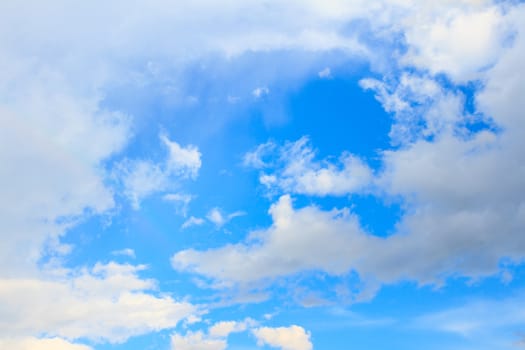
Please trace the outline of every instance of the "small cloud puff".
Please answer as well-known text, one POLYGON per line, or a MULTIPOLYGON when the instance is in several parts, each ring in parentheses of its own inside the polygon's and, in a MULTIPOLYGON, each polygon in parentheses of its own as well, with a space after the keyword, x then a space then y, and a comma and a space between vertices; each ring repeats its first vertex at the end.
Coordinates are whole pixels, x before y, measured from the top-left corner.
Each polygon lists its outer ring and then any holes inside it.
POLYGON ((332 70, 328 67, 327 67, 322 70, 318 72, 318 74, 319 78, 323 79, 327 79, 332 78, 331 71, 332 70))
POLYGON ((310 340, 310 333, 305 331, 305 329, 297 325, 293 325, 289 327, 279 327, 275 328, 267 327, 263 327, 253 330, 253 333, 257 339, 259 346, 269 345, 273 347, 277 347, 283 350, 311 350, 313 346, 310 340))
POLYGON ((257 99, 261 98, 264 96, 268 95, 270 92, 270 90, 266 87, 258 87, 252 91, 252 95, 257 99))
POLYGON ((234 218, 237 217, 245 215, 245 213, 241 211, 237 211, 227 215, 222 214, 219 208, 214 208, 209 211, 209 212, 206 217, 207 219, 218 227, 221 227, 234 218))
POLYGON ((134 259, 136 257, 135 252, 133 249, 129 248, 124 248, 126 249, 116 250, 111 252, 112 255, 119 256, 124 256, 129 257, 134 259))
POLYGON ((210 338, 206 336, 202 331, 198 331, 196 332, 188 332, 186 335, 174 334, 171 337, 171 348, 174 350, 225 350, 227 346, 227 343, 225 339, 220 339, 210 338))
POLYGON ((180 146, 177 142, 169 140, 166 135, 162 134, 159 137, 169 150, 169 156, 166 165, 168 171, 182 177, 186 177, 195 178, 201 166, 201 154, 197 147, 193 145, 189 145, 185 147, 180 146))

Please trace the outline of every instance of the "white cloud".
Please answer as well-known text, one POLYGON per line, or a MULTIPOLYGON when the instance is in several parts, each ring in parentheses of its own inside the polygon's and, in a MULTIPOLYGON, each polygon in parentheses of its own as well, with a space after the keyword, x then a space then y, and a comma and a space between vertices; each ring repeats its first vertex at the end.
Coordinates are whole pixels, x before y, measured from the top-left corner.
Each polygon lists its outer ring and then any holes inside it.
POLYGON ((193 226, 198 226, 204 224, 204 219, 192 216, 191 216, 182 224, 181 228, 184 229, 193 226))
MULTIPOLYGON (((157 163, 149 160, 136 160, 126 159, 120 162, 116 167, 114 171, 114 177, 121 181, 124 188, 124 192, 131 202, 133 209, 140 209, 140 201, 144 198, 155 193, 167 190, 175 186, 180 180, 188 178, 195 178, 201 166, 201 154, 195 146, 190 145, 186 147, 182 147, 174 141, 170 141, 165 134, 161 134, 160 138, 163 143, 168 149, 168 154, 165 160, 157 163)), ((168 195, 163 197, 168 200, 176 200, 184 202, 189 202, 188 198, 181 195, 168 195)))
POLYGON ((218 209, 219 208, 212 208, 207 215, 207 219, 216 225, 220 227, 221 226, 226 222, 226 220, 218 209))
POLYGON ((169 157, 166 166, 167 170, 170 174, 174 174, 178 176, 195 178, 201 166, 201 154, 196 146, 190 145, 182 148, 177 142, 169 140, 166 135, 162 134, 160 137, 169 150, 169 157))
MULTIPOLYGON (((507 133, 518 134, 522 133, 525 127, 521 112, 525 109, 525 102, 522 97, 521 92, 525 84, 518 73, 521 73, 522 69, 521 61, 525 53, 525 26, 522 19, 525 15, 525 7, 522 3, 521 6, 512 9, 507 13, 508 21, 512 23, 516 32, 516 36, 513 42, 512 48, 507 49, 492 69, 487 72, 485 79, 485 85, 481 92, 477 95, 477 107, 483 112, 495 119, 498 124, 504 128, 507 133)), ((518 137, 517 134, 512 137, 518 137)))
POLYGON ((77 7, 65 6, 59 1, 53 1, 45 6, 33 3, 21 7, 5 5, 1 8, 5 20, 1 29, 18 28, 17 23, 24 18, 31 24, 26 31, 17 31, 18 41, 4 40, 4 45, 12 49, 20 47, 43 51, 53 58, 66 51, 106 58, 113 57, 122 59, 131 55, 141 58, 155 56, 173 57, 184 52, 194 57, 205 52, 223 52, 231 56, 248 51, 266 51, 284 49, 314 50, 335 48, 339 46, 350 47, 352 42, 336 31, 350 18, 354 18, 370 9, 365 0, 349 4, 340 0, 322 4, 317 1, 291 1, 286 3, 271 1, 267 4, 246 4, 240 1, 230 1, 220 6, 209 0, 202 0, 185 3, 183 9, 179 6, 170 7, 165 0, 156 0, 146 7, 141 4, 129 4, 122 1, 115 2, 101 11, 100 3, 96 2, 77 7), (26 9, 31 7, 49 16, 41 17, 26 9), (112 21, 103 20, 95 29, 92 24, 101 17, 112 21), (148 43, 151 50, 147 55, 142 51, 148 43), (56 27, 71 28, 67 33, 56 27), (49 48, 51 43, 55 44, 52 52, 49 48), (245 17, 243 23, 237 20, 245 17), (35 41, 40 44, 31 47, 35 41))
POLYGON ((431 77, 414 74, 403 73, 395 85, 373 79, 364 79, 359 82, 362 88, 375 91, 377 100, 382 104, 385 111, 392 113, 394 117, 394 122, 390 131, 390 139, 393 144, 409 144, 420 138, 434 137, 442 133, 460 132, 465 133, 464 127, 461 123, 467 122, 467 116, 463 115, 464 96, 459 93, 445 89, 435 80, 431 77))
POLYGON ((311 350, 313 347, 310 341, 310 334, 301 327, 299 326, 293 325, 289 327, 278 327, 274 328, 268 327, 263 327, 253 330, 253 333, 256 337, 258 341, 258 345, 262 346, 266 344, 271 346, 280 348, 282 350, 311 350))
POLYGON ((483 8, 463 7, 441 9, 439 14, 430 11, 419 17, 410 17, 407 24, 405 33, 409 49, 408 53, 401 60, 407 64, 429 69, 432 73, 446 73, 455 80, 461 82, 478 78, 480 71, 495 63, 511 33, 511 29, 506 21, 501 8, 497 6, 488 6, 483 8))
POLYGON ((245 165, 252 166, 256 168, 267 168, 271 169, 260 174, 260 182, 272 192, 278 191, 288 193, 295 193, 320 196, 331 195, 343 195, 365 191, 371 184, 373 177, 371 169, 361 160, 352 154, 344 153, 340 156, 337 163, 333 163, 326 160, 319 162, 314 160, 316 153, 310 146, 308 137, 303 137, 295 142, 289 142, 279 148, 271 142, 259 145, 255 150, 246 154, 244 158, 245 165))
POLYGON ((232 333, 242 332, 254 326, 258 323, 249 318, 248 318, 243 321, 221 321, 216 323, 210 327, 208 332, 211 337, 228 337, 232 333))
POLYGON ((172 350, 223 350, 227 348, 227 337, 232 333, 245 331, 250 327, 256 325, 256 322, 248 318, 243 321, 223 321, 217 322, 210 327, 206 335, 203 331, 190 332, 190 331, 183 335, 175 333, 171 335, 171 342, 172 350))
POLYGON ((219 208, 212 208, 209 212, 206 217, 207 219, 218 227, 222 227, 223 226, 234 218, 237 217, 246 215, 245 214, 245 213, 241 211, 236 211, 225 216, 221 211, 219 208))
POLYGON ((200 330, 195 332, 189 331, 184 335, 176 333, 172 334, 171 339, 172 350, 198 350, 202 349, 211 350, 225 350, 228 346, 227 339, 231 333, 236 333, 250 331, 256 336, 259 346, 266 344, 279 347, 283 350, 307 350, 311 349, 310 336, 302 327, 296 326, 274 328, 264 327, 257 328, 258 322, 250 318, 247 318, 242 321, 220 321, 215 323, 209 327, 207 333, 200 330))
MULTIPOLYGON (((470 132, 461 128, 461 124, 467 116, 462 116, 454 122, 446 119, 453 115, 458 115, 456 106, 450 110, 438 108, 441 119, 453 126, 436 132, 432 141, 419 139, 398 150, 384 153, 384 172, 377 183, 391 195, 404 197, 407 212, 398 226, 399 233, 406 233, 391 238, 391 250, 384 253, 397 268, 397 272, 384 265, 385 273, 395 275, 403 272, 425 282, 433 275, 457 274, 476 277, 497 273, 500 259, 509 258, 516 262, 520 261, 525 253, 525 242, 520 234, 525 228, 525 206, 524 201, 525 177, 522 170, 525 159, 521 150, 525 148, 522 135, 525 128, 522 116, 524 101, 518 96, 524 87, 515 73, 521 69, 520 58, 525 51, 525 41, 522 34, 515 38, 513 47, 506 50, 496 65, 485 74, 486 87, 476 94, 476 105, 480 111, 491 117, 489 121, 504 129, 498 132, 488 131, 470 132), (412 252, 411 257, 418 267, 402 258, 404 248, 412 252)), ((523 18, 523 6, 508 13, 509 18, 523 18)), ((519 33, 525 33, 525 26, 519 21, 519 33)), ((442 99, 437 95, 434 104, 440 106, 442 99)), ((431 103, 429 112, 435 108, 431 103)))
POLYGON ((237 331, 243 331, 247 328, 243 325, 239 325, 239 323, 235 321, 221 321, 217 323, 210 327, 209 332, 210 336, 215 337, 226 337, 231 333, 237 331))
POLYGON ((174 350, 225 350, 227 346, 226 340, 222 339, 212 338, 207 336, 200 331, 195 332, 188 332, 186 335, 174 334, 171 337, 171 349, 174 350))
POLYGON ((28 337, 26 338, 14 338, 0 339, 0 347, 5 349, 16 350, 36 350, 34 349, 43 350, 91 350, 92 348, 88 346, 84 345, 71 343, 63 339, 57 338, 40 338, 28 337))
MULTIPOLYGON (((522 162, 518 150, 505 147, 506 142, 490 134, 481 133, 471 141, 465 142, 449 137, 434 143, 420 141, 404 151, 386 153, 386 171, 381 180, 390 193, 404 196, 410 209, 400 223, 399 230, 411 234, 391 237, 392 251, 384 252, 396 266, 399 272, 411 270, 423 280, 430 275, 456 273, 473 276, 491 274, 497 271, 499 258, 508 257, 518 260, 525 251, 525 243, 519 233, 525 225, 521 188, 525 188, 523 176, 516 172, 516 164, 522 162), (417 269, 411 261, 403 261, 402 256, 404 249, 411 252, 412 261, 419 261, 417 269)), ((395 273, 389 267, 386 272, 395 273)))
POLYGON ((336 274, 345 274, 353 263, 363 258, 368 253, 368 244, 375 239, 366 235, 361 231, 356 217, 350 215, 348 210, 324 212, 314 207, 307 207, 296 211, 292 207, 290 196, 284 196, 269 209, 273 219, 273 224, 269 229, 255 232, 248 238, 246 243, 226 246, 201 252, 191 249, 178 252, 172 258, 172 267, 182 270, 189 270, 227 283, 246 283, 293 274, 303 270, 321 269, 336 274))
POLYGON ((133 249, 129 248, 126 248, 124 249, 112 251, 112 255, 121 256, 126 256, 134 259, 135 257, 135 252, 133 249))
MULTIPOLYGON (((104 183, 103 161, 123 149, 129 135, 129 118, 120 113, 99 108, 99 97, 77 91, 76 82, 61 72, 50 69, 42 71, 22 63, 6 62, 2 71, 11 75, 0 80, 0 92, 4 97, 0 103, 0 184, 0 215, 2 244, 0 248, 0 275, 15 274, 35 270, 35 262, 41 258, 44 247, 53 254, 63 250, 58 239, 69 226, 88 215, 102 213, 114 207, 112 192, 104 183)), ((94 82, 90 79, 86 79, 86 85, 94 82)))
POLYGON ((178 302, 166 295, 155 295, 156 284, 154 280, 142 279, 136 274, 145 267, 111 263, 95 265, 90 271, 85 269, 61 272, 57 275, 42 276, 38 278, 13 278, 0 280, 0 303, 4 306, 0 321, 0 338, 43 334, 69 339, 87 338, 96 341, 118 343, 126 341, 129 337, 169 328, 175 327, 179 321, 197 312, 196 307, 186 302, 178 302))

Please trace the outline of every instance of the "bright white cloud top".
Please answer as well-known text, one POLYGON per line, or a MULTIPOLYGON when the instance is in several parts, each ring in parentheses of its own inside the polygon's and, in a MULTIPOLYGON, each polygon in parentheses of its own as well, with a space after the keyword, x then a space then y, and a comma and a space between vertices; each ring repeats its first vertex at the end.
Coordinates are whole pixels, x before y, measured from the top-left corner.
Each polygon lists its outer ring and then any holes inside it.
POLYGON ((270 348, 296 350, 347 348, 380 349, 515 349, 523 347, 525 228, 525 70, 525 5, 520 1, 473 0, 424 2, 411 0, 351 1, 212 1, 88 2, 80 4, 55 0, 0 3, 0 348, 78 350, 135 349, 212 350, 270 348))

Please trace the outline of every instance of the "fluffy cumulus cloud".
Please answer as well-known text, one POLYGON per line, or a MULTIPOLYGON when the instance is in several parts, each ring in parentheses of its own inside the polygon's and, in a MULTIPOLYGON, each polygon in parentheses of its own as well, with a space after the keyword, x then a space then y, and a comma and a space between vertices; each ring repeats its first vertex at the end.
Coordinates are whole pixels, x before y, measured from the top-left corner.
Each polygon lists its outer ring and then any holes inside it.
POLYGON ((194 178, 197 174, 201 166, 201 154, 196 146, 190 145, 186 147, 181 147, 177 142, 169 140, 166 135, 161 135, 160 138, 169 150, 169 155, 166 166, 169 172, 184 177, 190 177, 194 178))
POLYGON ((172 334, 171 339, 171 345, 173 350, 195 350, 199 349, 212 350, 222 350, 226 349, 228 345, 227 340, 228 336, 233 333, 243 332, 257 325, 257 322, 248 318, 242 321, 220 321, 214 324, 209 328, 207 333, 202 331, 192 332, 190 331, 183 335, 176 333, 172 334))
POLYGON ((253 232, 245 242, 205 251, 187 250, 176 253, 171 260, 176 269, 193 271, 212 278, 228 282, 247 283, 295 274, 304 270, 321 270, 338 276, 354 270, 365 276, 388 283, 403 279, 414 279, 423 283, 438 282, 448 275, 458 273, 474 277, 497 272, 499 259, 509 257, 519 260, 524 251, 520 233, 523 226, 522 196, 515 193, 516 188, 523 188, 522 177, 505 168, 494 167, 495 162, 502 162, 502 154, 494 153, 494 148, 485 146, 485 142, 493 142, 493 138, 482 133, 468 142, 445 138, 438 143, 415 143, 412 148, 387 154, 385 160, 387 166, 385 172, 378 180, 393 195, 407 196, 407 205, 414 209, 408 211, 399 224, 398 233, 386 238, 371 236, 360 225, 357 217, 347 209, 326 212, 314 206, 293 209, 290 196, 283 196, 269 209, 274 224, 266 230, 253 232), (506 173, 508 179, 494 189, 493 179, 506 173), (413 175, 421 173, 428 170, 428 176, 413 175), (420 147, 424 147, 424 151, 413 153, 420 147), (443 167, 451 158, 455 162, 443 167), (222 265, 217 265, 215 261, 223 261, 222 265), (472 181, 477 176, 480 180, 472 181))
POLYGON ((172 350, 223 350, 227 348, 227 344, 226 340, 222 339, 218 339, 213 337, 208 337, 200 331, 194 333, 189 331, 186 335, 173 334, 171 337, 171 346, 172 350))
MULTIPOLYGON (((0 87, 1 94, 6 97, 0 104, 0 161, 2 165, 0 172, 0 190, 1 204, 0 219, 2 223, 0 257, 3 266, 13 266, 9 269, 0 269, 0 274, 15 273, 20 269, 29 270, 41 256, 41 249, 46 244, 60 250, 55 243, 68 225, 86 212, 101 213, 113 207, 114 203, 111 192, 104 184, 101 167, 103 161, 123 147, 127 140, 129 123, 124 115, 98 108, 97 99, 71 94, 70 82, 51 73, 31 79, 33 72, 21 70, 12 80, 3 81, 0 87), (10 83, 25 91, 9 90, 10 83), (92 139, 98 139, 97 143, 92 143, 92 139), (60 224, 55 220, 62 217, 60 224)), ((5 68, 13 74, 10 68, 5 68)))
POLYGON ((250 327, 256 325, 256 322, 249 318, 243 321, 222 321, 218 322, 212 326, 209 330, 209 334, 214 337, 226 337, 232 333, 241 332, 246 330, 250 327))
POLYGON ((364 192, 372 183, 372 170, 360 159, 356 156, 345 152, 339 157, 339 161, 335 164, 326 160, 322 161, 315 161, 316 154, 307 137, 303 137, 295 142, 289 142, 280 147, 271 142, 260 145, 254 150, 244 155, 244 165, 266 170, 261 172, 259 180, 271 193, 278 192, 294 193, 318 196, 335 195, 341 195, 364 192))
POLYGON ((304 270, 321 269, 341 274, 347 271, 351 261, 358 260, 360 256, 367 253, 363 248, 373 239, 362 232, 356 218, 346 210, 340 211, 324 212, 315 207, 307 207, 295 212, 289 196, 283 196, 270 210, 274 224, 267 230, 254 232, 249 238, 247 243, 241 243, 201 252, 191 249, 176 253, 172 258, 173 267, 180 270, 189 270, 213 278, 228 282, 245 283, 292 274, 304 270), (216 264, 220 260, 223 264, 216 264))
POLYGON ((209 327, 207 332, 201 331, 194 332, 190 331, 183 335, 178 333, 171 334, 171 349, 174 350, 223 350, 228 348, 228 344, 227 339, 230 334, 249 331, 255 337, 258 346, 268 345, 283 350, 311 350, 313 346, 310 340, 310 334, 302 327, 296 325, 292 325, 288 327, 260 327, 257 321, 249 318, 242 321, 219 321, 209 327))
POLYGON ((35 349, 44 350, 91 350, 92 348, 88 346, 71 343, 63 339, 59 338, 54 338, 42 339, 31 337, 25 338, 14 338, 6 340, 4 339, 0 339, 0 344, 2 348, 16 350, 31 350, 35 349))
MULTIPOLYGON (((450 127, 433 133, 434 141, 420 138, 399 150, 384 152, 385 171, 379 181, 390 194, 404 196, 409 211, 400 223, 400 230, 411 235, 393 238, 397 246, 412 246, 412 251, 421 253, 420 273, 422 278, 429 270, 454 271, 468 275, 484 275, 496 272, 501 258, 508 257, 518 263, 525 252, 521 233, 525 229, 523 193, 524 183, 523 165, 525 160, 521 151, 525 145, 520 135, 524 128, 522 114, 522 99, 516 97, 523 85, 509 72, 520 70, 517 57, 524 54, 524 25, 513 19, 514 27, 518 32, 513 45, 502 54, 498 61, 485 75, 486 86, 475 95, 477 110, 491 119, 481 120, 490 126, 483 131, 471 131, 465 128, 464 117, 450 127), (433 246, 425 249, 425 242, 432 242, 433 246)), ((436 98, 435 105, 441 115, 453 115, 457 109, 448 110, 440 108, 443 99, 436 98)), ((508 20, 523 16, 523 7, 509 11, 508 20)), ((432 113, 435 106, 431 105, 427 113, 432 113)))
POLYGON ((363 89, 372 90, 376 93, 376 97, 386 111, 393 114, 394 120, 390 133, 391 143, 396 145, 409 144, 420 138, 427 138, 434 137, 440 134, 453 132, 466 133, 468 124, 473 122, 475 117, 471 115, 463 115, 465 96, 455 91, 444 88, 433 78, 424 74, 402 73, 395 83, 390 83, 373 79, 364 79, 359 82, 363 89))
POLYGON ((512 29, 504 16, 504 10, 499 7, 490 5, 477 8, 461 6, 444 11, 438 17, 432 10, 419 18, 410 18, 411 24, 407 29, 405 36, 410 48, 403 60, 404 63, 429 70, 433 73, 445 73, 458 82, 479 78, 481 71, 488 68, 495 63, 510 37, 512 29), (429 19, 429 15, 435 17, 429 19))
POLYGON ((289 327, 278 327, 274 328, 268 327, 263 327, 253 330, 253 333, 257 339, 260 346, 267 345, 285 350, 311 350, 313 347, 310 341, 310 334, 301 327, 296 325, 293 325, 289 327))
MULTIPOLYGON (((95 265, 91 270, 67 271, 57 276, 57 271, 46 278, 13 278, 0 280, 0 301, 4 306, 0 324, 0 340, 8 342, 11 337, 22 337, 34 334, 44 334, 69 339, 76 339, 80 338, 115 343, 123 342, 131 336, 174 327, 181 320, 197 313, 196 307, 186 302, 178 302, 168 295, 155 295, 156 285, 154 280, 142 279, 136 274, 145 267, 111 263, 95 265)), ((43 347, 47 342, 61 344, 59 340, 42 340, 43 347)))
MULTIPOLYGON (((399 230, 411 234, 390 239, 395 247, 404 247, 414 252, 416 257, 420 255, 419 269, 422 279, 430 271, 457 271, 465 275, 489 274, 497 271, 499 259, 509 256, 517 262, 523 254, 525 246, 520 233, 524 230, 523 203, 521 189, 524 185, 521 167, 516 165, 521 157, 518 153, 507 153, 511 150, 502 151, 502 140, 490 133, 480 133, 467 143, 451 137, 445 137, 435 143, 420 141, 405 151, 388 153, 386 157, 387 171, 382 179, 391 193, 405 196, 410 210, 401 221, 399 230), (417 170, 418 177, 408 173, 417 170)), ((399 261, 400 256, 394 252, 398 249, 392 251, 394 261, 399 261)), ((400 264, 398 268, 407 270, 407 266, 400 264)))

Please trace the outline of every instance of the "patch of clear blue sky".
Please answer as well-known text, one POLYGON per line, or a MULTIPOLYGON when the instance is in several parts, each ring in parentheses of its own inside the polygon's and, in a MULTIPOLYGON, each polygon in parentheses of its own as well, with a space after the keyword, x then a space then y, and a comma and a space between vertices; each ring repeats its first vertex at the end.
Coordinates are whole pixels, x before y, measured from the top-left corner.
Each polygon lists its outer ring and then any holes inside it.
MULTIPOLYGON (((220 229, 210 223, 182 230, 183 217, 177 214, 174 206, 157 195, 144 199, 139 211, 132 210, 124 198, 119 198, 119 208, 107 226, 104 218, 93 217, 70 231, 63 241, 76 245, 68 260, 70 266, 113 260, 129 260, 109 254, 114 250, 134 248, 137 258, 131 262, 148 264, 150 268, 141 275, 157 279, 161 290, 177 297, 192 296, 194 302, 209 300, 216 292, 198 289, 191 281, 192 276, 173 271, 168 260, 174 252, 191 247, 201 250, 243 240, 250 230, 267 227, 271 222, 267 212, 272 200, 264 197, 264 192, 257 180, 259 172, 242 167, 242 157, 245 152, 270 139, 280 143, 308 135, 320 158, 337 157, 345 150, 364 158, 375 170, 380 166, 379 151, 390 148, 388 136, 391 120, 370 92, 364 92, 358 85, 358 80, 371 74, 366 66, 356 60, 352 68, 341 64, 342 57, 335 53, 330 57, 332 78, 320 79, 316 73, 325 68, 326 57, 311 57, 298 63, 301 67, 293 72, 282 72, 273 64, 276 57, 248 55, 229 62, 216 58, 203 61, 178 74, 185 76, 184 85, 175 90, 166 89, 166 83, 157 81, 135 86, 113 86, 108 92, 106 107, 121 110, 135 116, 134 137, 124 153, 108 161, 107 166, 123 157, 161 160, 166 152, 157 136, 161 130, 182 145, 191 144, 198 146, 203 155, 203 166, 196 181, 185 181, 173 191, 196 195, 188 209, 188 215, 204 217, 211 208, 220 207, 225 214, 239 210, 246 212, 245 216, 236 218, 220 229), (271 93, 256 100, 251 92, 258 87, 267 87, 271 93), (228 97, 240 97, 236 103, 228 103, 228 97)), ((240 305, 212 310, 207 317, 213 320, 240 320, 248 316, 260 319, 266 313, 279 312, 267 325, 284 326, 294 323, 312 331, 315 349, 353 348, 358 349, 417 349, 413 344, 434 344, 437 350, 440 344, 459 342, 456 336, 414 330, 402 325, 413 317, 451 305, 460 305, 473 295, 498 296, 505 294, 506 288, 498 279, 483 281, 483 288, 470 287, 464 280, 449 280, 443 288, 437 291, 429 287, 420 288, 408 281, 382 288, 373 302, 351 305, 339 305, 339 313, 334 311, 338 301, 334 296, 335 285, 345 280, 338 277, 317 278, 312 274, 296 283, 295 287, 304 288, 305 292, 320 293, 336 305, 312 308, 294 306, 292 290, 274 289, 275 297, 259 304, 240 305), (377 325, 357 326, 356 321, 381 321, 377 325)), ((326 209, 347 206, 360 216, 361 223, 369 232, 381 236, 389 235, 401 214, 399 203, 389 204, 375 197, 354 195, 350 197, 311 198, 296 196, 296 205, 316 204, 326 209)), ((96 345, 97 349, 165 349, 169 343, 168 331, 155 335, 134 338, 124 345, 96 345)), ((255 339, 248 334, 235 335, 232 349, 255 348, 255 339)), ((472 98, 474 88, 466 87, 467 98, 472 98)), ((292 53, 285 53, 290 61, 295 58, 292 53)), ((517 279, 512 285, 522 285, 523 281, 517 279)))

